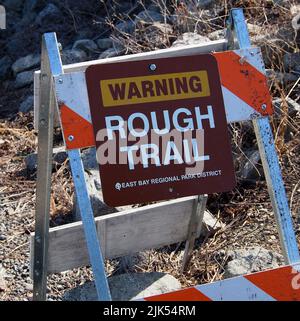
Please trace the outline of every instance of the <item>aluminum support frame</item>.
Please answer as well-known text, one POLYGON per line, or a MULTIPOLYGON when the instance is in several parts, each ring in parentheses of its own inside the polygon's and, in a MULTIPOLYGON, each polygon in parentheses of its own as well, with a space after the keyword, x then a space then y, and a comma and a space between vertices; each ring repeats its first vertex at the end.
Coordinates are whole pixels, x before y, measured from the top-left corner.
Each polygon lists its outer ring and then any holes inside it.
MULTIPOLYGON (((38 301, 42 301, 46 300, 47 286, 47 272, 49 221, 51 186, 54 114, 57 107, 54 91, 54 84, 53 77, 58 76, 64 73, 57 41, 55 33, 48 33, 43 35, 42 42, 41 68, 40 105, 38 120, 38 162, 36 196, 35 232, 34 245, 33 274, 33 300, 38 301)), ((83 224, 90 259, 94 274, 96 288, 99 300, 107 301, 111 300, 110 292, 106 276, 104 262, 98 237, 90 200, 85 181, 84 170, 80 154, 80 150, 73 150, 68 152, 78 202, 83 224)))
MULTIPOLYGON (((295 234, 291 215, 287 199, 279 163, 276 151, 272 132, 268 117, 263 117, 252 120, 256 136, 261 157, 270 197, 272 204, 273 210, 277 225, 281 246, 286 264, 292 264, 300 261, 299 251, 295 234)), ((251 42, 242 8, 231 9, 231 14, 228 26, 229 43, 233 43, 232 30, 235 33, 239 47, 242 49, 251 47, 251 42)))

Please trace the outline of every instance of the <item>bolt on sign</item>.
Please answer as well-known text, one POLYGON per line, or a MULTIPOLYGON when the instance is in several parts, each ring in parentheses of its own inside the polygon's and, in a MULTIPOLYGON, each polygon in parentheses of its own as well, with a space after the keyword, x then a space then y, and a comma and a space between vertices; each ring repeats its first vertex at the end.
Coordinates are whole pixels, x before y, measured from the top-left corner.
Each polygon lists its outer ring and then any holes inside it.
POLYGON ((106 64, 89 66, 86 71, 86 79, 100 171, 104 200, 109 206, 116 206, 148 202, 201 194, 232 190, 235 184, 235 176, 224 105, 216 58, 209 54, 191 56, 106 64))

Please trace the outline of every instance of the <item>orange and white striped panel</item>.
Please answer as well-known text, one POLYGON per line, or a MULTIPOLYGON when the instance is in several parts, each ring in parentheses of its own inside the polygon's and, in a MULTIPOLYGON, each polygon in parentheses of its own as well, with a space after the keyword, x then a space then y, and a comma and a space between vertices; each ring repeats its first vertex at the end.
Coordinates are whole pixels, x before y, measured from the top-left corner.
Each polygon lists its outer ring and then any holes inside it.
MULTIPOLYGON (((217 59, 220 75, 225 106, 226 115, 228 123, 246 121, 258 117, 266 116, 272 114, 272 105, 267 83, 262 56, 259 48, 249 48, 240 50, 212 53, 217 59)), ((55 78, 55 86, 60 112, 60 118, 67 149, 73 149, 94 146, 95 144, 90 112, 89 106, 89 102, 84 72, 74 72, 65 74, 55 78)))
POLYGON ((223 280, 177 291, 163 294, 142 299, 146 301, 300 301, 300 263, 295 265, 287 266, 265 271, 223 280))
POLYGON ((221 81, 226 114, 228 123, 238 122, 272 114, 272 105, 271 98, 267 84, 267 80, 265 75, 265 71, 261 53, 259 48, 251 48, 232 51, 213 53, 217 60, 221 81))

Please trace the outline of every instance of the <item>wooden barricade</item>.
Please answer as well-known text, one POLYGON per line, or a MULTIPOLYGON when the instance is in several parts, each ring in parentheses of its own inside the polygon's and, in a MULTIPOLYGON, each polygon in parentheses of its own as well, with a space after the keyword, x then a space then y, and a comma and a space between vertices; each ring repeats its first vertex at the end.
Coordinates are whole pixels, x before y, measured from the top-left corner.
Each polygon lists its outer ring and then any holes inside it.
MULTIPOLYGON (((103 263, 104 259, 122 256, 146 249, 155 248, 186 240, 185 264, 187 264, 195 239, 200 233, 202 221, 205 212, 206 196, 194 196, 162 202, 156 204, 94 218, 84 178, 84 170, 80 155, 80 148, 95 146, 85 74, 86 68, 92 65, 153 59, 210 53, 217 59, 219 70, 226 113, 227 123, 252 120, 256 135, 285 260, 289 267, 276 270, 281 283, 290 288, 287 283, 291 281, 291 268, 300 261, 298 249, 274 144, 268 117, 272 112, 272 108, 260 49, 251 45, 242 10, 233 8, 230 17, 227 39, 179 48, 173 48, 140 54, 105 59, 63 66, 60 57, 59 47, 54 33, 45 34, 43 38, 41 71, 35 73, 34 83, 35 95, 35 125, 39 133, 36 220, 36 231, 31 237, 32 274, 34 281, 34 300, 42 300, 46 299, 46 282, 48 273, 55 273, 86 265, 92 264, 99 299, 111 300, 103 263), (62 126, 64 139, 70 162, 78 203, 83 221, 49 229, 50 182, 53 126, 62 126), (239 49, 235 49, 234 35, 236 36, 239 49)), ((269 297, 255 288, 249 295, 244 293, 250 282, 264 290, 265 282, 273 272, 268 271, 261 273, 197 287, 148 299, 152 300, 185 299, 206 300, 239 299, 237 296, 229 295, 231 287, 238 288, 245 294, 240 299, 292 299, 300 300, 299 287, 291 291, 274 293, 268 289, 269 297), (224 290, 218 291, 224 286, 224 290)))

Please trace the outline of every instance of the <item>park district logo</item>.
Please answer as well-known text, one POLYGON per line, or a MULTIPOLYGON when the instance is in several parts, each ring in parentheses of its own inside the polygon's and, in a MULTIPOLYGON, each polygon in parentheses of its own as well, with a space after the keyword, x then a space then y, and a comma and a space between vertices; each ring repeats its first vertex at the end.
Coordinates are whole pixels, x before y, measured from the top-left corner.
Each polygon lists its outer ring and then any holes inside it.
POLYGON ((227 124, 217 62, 211 54, 191 56, 96 65, 89 66, 86 71, 86 78, 92 119, 104 199, 105 203, 111 206, 116 206, 171 199, 180 197, 227 191, 235 187, 235 177, 230 144, 227 129, 227 124))

